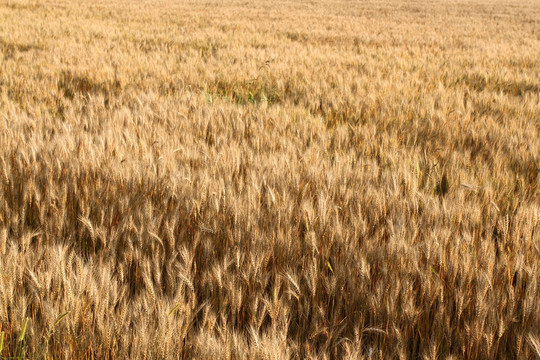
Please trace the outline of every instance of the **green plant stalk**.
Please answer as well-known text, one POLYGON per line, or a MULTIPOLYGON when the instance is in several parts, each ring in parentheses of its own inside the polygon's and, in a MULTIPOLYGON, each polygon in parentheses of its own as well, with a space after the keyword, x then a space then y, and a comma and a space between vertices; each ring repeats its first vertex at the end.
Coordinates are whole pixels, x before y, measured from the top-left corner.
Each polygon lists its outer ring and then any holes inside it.
POLYGON ((28 316, 25 320, 23 327, 23 328, 20 335, 18 339, 18 342, 22 342, 24 339, 25 334, 27 326, 29 320, 28 316))

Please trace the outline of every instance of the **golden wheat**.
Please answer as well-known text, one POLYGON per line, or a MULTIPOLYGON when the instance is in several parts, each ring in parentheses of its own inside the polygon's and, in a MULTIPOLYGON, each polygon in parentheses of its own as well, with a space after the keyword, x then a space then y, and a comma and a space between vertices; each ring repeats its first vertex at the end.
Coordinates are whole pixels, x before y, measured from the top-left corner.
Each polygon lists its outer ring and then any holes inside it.
POLYGON ((2 0, 0 8, 0 356, 39 359, 297 359, 426 358, 463 359, 534 358, 540 356, 540 9, 534 0, 405 1, 170 1, 2 0))

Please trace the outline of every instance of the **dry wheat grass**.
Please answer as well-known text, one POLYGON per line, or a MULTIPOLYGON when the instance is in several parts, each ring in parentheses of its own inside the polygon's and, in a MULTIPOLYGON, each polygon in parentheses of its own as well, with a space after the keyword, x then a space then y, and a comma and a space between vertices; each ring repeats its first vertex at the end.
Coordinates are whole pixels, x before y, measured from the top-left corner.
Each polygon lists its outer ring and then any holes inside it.
POLYGON ((277 359, 310 358, 491 359, 540 357, 540 9, 534 1, 384 1, 350 2, 335 0, 299 1, 47 1, 6 0, 0 4, 0 356, 39 359, 159 359, 277 359))

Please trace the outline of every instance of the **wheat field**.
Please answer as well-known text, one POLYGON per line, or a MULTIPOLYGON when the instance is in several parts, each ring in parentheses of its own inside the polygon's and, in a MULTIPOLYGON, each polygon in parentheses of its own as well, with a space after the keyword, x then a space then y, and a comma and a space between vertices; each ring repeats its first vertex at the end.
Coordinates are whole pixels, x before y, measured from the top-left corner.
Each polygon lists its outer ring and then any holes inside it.
POLYGON ((193 1, 187 0, 0 0, 0 359, 540 359, 540 6, 536 0, 422 0, 418 1, 268 0, 193 1))

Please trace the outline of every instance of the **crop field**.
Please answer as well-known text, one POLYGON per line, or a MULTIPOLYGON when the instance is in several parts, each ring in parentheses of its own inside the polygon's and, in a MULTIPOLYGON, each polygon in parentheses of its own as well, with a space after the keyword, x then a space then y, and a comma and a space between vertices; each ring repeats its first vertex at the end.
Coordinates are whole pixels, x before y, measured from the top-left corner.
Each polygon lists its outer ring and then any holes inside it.
POLYGON ((0 0, 0 359, 540 359, 540 3, 536 0, 435 0, 431 1, 361 0, 211 0, 0 0))

